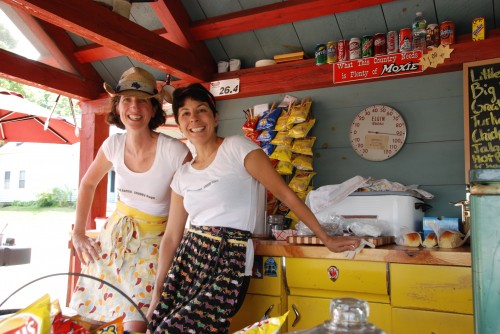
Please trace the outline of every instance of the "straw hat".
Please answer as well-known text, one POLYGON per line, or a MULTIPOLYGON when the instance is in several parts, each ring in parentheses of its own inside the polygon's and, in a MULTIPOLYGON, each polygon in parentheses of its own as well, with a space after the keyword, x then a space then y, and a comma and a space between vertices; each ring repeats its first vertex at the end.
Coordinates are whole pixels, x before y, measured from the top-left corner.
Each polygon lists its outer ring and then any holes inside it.
POLYGON ((114 88, 107 83, 104 83, 104 88, 110 96, 132 96, 140 98, 156 98, 161 104, 165 100, 170 103, 172 103, 172 95, 174 90, 174 86, 166 85, 162 87, 161 91, 158 91, 156 79, 151 73, 140 67, 132 67, 123 73, 116 87, 114 88))

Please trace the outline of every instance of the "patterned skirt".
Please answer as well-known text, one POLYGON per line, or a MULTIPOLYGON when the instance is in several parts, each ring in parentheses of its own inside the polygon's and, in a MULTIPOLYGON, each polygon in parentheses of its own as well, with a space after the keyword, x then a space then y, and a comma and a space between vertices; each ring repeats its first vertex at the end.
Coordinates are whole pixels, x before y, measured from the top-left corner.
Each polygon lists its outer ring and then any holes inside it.
MULTIPOLYGON (((117 207, 99 234, 97 241, 101 246, 100 260, 82 267, 82 273, 99 278, 117 287, 134 301, 145 315, 149 307, 155 279, 160 242, 165 230, 167 218, 149 215, 128 206, 121 202, 117 202, 117 207)), ((127 299, 111 287, 94 280, 81 277, 76 284, 69 306, 81 315, 92 320, 109 322, 120 316, 125 315, 124 322, 131 321, 144 321, 143 317, 127 299)))
POLYGON ((237 312, 237 307, 244 297, 246 291, 244 288, 247 239, 251 236, 250 232, 227 228, 215 227, 192 227, 184 238, 176 253, 173 264, 168 273, 164 284, 163 291, 160 301, 154 313, 149 327, 155 329, 154 333, 227 333, 230 325, 230 319, 237 312))

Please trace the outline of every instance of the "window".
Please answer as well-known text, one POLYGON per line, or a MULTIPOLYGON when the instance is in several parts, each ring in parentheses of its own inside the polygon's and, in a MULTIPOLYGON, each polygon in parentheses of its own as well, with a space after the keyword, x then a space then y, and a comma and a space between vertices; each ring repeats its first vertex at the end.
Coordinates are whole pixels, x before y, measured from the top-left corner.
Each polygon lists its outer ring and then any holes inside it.
POLYGON ((5 171, 4 180, 4 189, 9 189, 10 187, 10 171, 5 171))
POLYGON ((23 170, 22 169, 19 173, 19 187, 20 189, 25 188, 25 171, 23 170))

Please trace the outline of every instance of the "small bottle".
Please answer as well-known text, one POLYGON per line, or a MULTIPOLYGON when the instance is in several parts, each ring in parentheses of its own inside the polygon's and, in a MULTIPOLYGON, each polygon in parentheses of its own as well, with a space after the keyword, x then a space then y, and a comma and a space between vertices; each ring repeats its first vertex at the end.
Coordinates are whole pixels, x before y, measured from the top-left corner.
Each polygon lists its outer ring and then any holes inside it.
POLYGON ((425 19, 422 15, 422 12, 417 12, 412 24, 412 48, 414 51, 419 50, 423 52, 426 50, 426 31, 427 23, 425 19))

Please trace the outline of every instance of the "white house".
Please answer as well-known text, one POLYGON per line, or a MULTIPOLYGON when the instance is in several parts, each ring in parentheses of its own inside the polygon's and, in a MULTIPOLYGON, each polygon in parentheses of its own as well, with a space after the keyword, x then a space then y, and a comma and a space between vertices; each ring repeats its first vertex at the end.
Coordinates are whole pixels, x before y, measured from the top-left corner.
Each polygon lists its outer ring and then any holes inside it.
POLYGON ((64 190, 71 190, 73 199, 76 198, 78 184, 79 162, 79 154, 80 144, 69 145, 55 144, 27 143, 17 143, 11 142, 0 147, 0 203, 10 203, 14 201, 33 201, 37 199, 37 195, 41 193, 51 193, 54 188, 60 188, 64 190))

